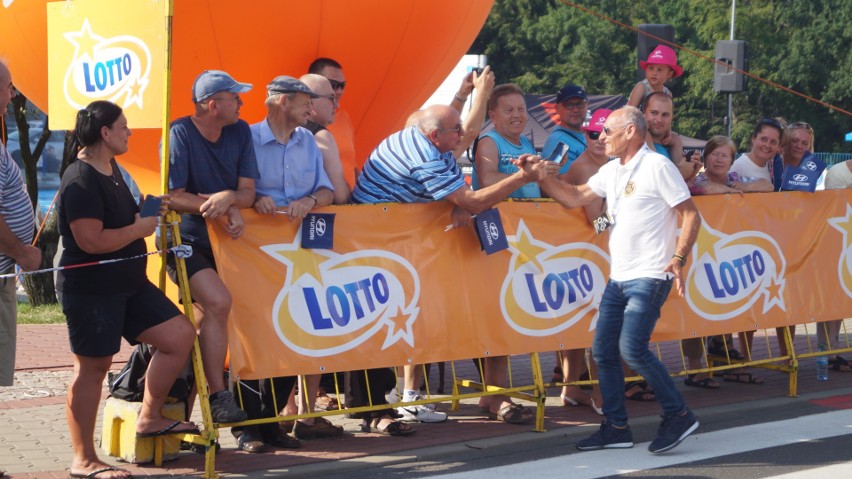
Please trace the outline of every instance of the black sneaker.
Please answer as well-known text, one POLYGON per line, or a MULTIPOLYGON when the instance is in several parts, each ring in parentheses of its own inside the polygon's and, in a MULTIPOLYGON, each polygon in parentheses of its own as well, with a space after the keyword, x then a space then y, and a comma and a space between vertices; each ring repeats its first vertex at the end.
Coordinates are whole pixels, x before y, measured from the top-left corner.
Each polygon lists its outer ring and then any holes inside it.
POLYGON ((210 401, 211 413, 213 421, 217 423, 230 423, 243 421, 247 419, 247 413, 238 407, 230 391, 224 390, 215 394, 215 399, 211 396, 210 401))
POLYGON ((598 432, 589 437, 578 442, 576 446, 578 450, 585 451, 605 449, 624 448, 630 448, 634 446, 632 432, 628 426, 622 429, 615 427, 606 421, 603 421, 598 432))
POLYGON ((686 413, 682 415, 670 415, 662 416, 663 420, 659 428, 657 436, 649 446, 648 450, 653 453, 662 453, 671 450, 681 443, 685 438, 699 427, 699 422, 693 413, 687 409, 686 413))

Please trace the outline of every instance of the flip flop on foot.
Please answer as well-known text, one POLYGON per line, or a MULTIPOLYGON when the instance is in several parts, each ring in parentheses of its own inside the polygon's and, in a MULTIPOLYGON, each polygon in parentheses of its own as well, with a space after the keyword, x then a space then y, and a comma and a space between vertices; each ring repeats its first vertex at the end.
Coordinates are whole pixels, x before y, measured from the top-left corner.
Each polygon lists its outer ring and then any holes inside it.
POLYGON ((684 384, 687 386, 709 389, 720 389, 720 384, 711 378, 707 377, 699 380, 695 380, 695 374, 689 375, 684 379, 684 384))
POLYGON ((727 382, 733 382, 747 384, 763 384, 765 380, 761 377, 752 375, 751 373, 746 372, 744 373, 725 373, 723 376, 723 380, 727 382))
POLYGON ((140 438, 156 437, 173 434, 197 434, 201 431, 191 422, 174 421, 169 425, 159 431, 149 432, 137 432, 135 437, 140 438), (182 425, 190 426, 179 429, 177 428, 182 425))
POLYGON ((377 423, 374 430, 380 434, 392 436, 409 436, 417 432, 410 424, 409 424, 386 417, 382 417, 377 423))
POLYGON ((87 472, 69 472, 69 477, 74 478, 92 478, 96 479, 119 478, 132 478, 133 476, 129 474, 129 471, 112 466, 105 466, 86 473, 87 472), (111 472, 123 472, 128 474, 121 476, 111 475, 104 475, 111 472))
POLYGON ((505 406, 495 413, 490 413, 490 419, 495 420, 510 424, 517 424, 517 425, 529 423, 532 419, 532 414, 523 406, 519 404, 513 403, 505 406))

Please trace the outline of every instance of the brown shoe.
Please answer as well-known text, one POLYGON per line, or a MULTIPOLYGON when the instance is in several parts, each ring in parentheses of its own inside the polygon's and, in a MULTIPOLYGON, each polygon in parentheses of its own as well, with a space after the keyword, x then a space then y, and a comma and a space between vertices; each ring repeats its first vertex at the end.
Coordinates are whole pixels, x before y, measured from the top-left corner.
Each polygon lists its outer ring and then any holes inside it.
POLYGON ((250 453, 265 453, 271 451, 259 436, 255 433, 245 429, 240 436, 238 442, 238 448, 243 451, 250 453))
POLYGON ((294 427, 294 422, 296 421, 284 421, 279 423, 279 429, 280 429, 282 433, 287 434, 292 432, 294 427))
POLYGON ((316 417, 313 424, 307 424, 297 421, 294 425, 293 430, 293 434, 297 439, 306 440, 331 437, 339 437, 343 435, 343 427, 334 425, 329 421, 321 417, 316 417))

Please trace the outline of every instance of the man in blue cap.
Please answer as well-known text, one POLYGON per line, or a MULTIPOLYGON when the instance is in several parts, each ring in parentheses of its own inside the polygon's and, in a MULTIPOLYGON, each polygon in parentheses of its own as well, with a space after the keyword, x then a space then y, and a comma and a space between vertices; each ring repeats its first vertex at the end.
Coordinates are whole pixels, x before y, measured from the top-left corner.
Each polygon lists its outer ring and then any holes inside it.
POLYGON ((583 128, 588 112, 588 104, 586 92, 583 87, 568 83, 557 92, 555 103, 555 110, 559 117, 559 123, 549 136, 542 150, 542 157, 548 159, 561 142, 568 145, 568 159, 561 169, 560 174, 566 173, 572 164, 586 149, 587 145, 583 128))
MULTIPOLYGON (((193 255, 185 260, 190 292, 194 302, 196 320, 201 322, 199 338, 206 377, 209 385, 211 410, 214 422, 227 423, 246 420, 246 413, 237 406, 231 393, 225 389, 223 370, 228 342, 227 321, 231 305, 231 295, 217 273, 207 231, 206 219, 211 221, 235 239, 242 235, 244 224, 239 209, 252 207, 255 199, 255 182, 259 176, 249 125, 239 118, 240 94, 249 91, 253 85, 237 82, 226 71, 208 70, 200 74, 193 84, 192 95, 195 111, 193 115, 177 119, 171 124, 170 145, 169 193, 171 197, 171 207, 182 214, 180 232, 182 243, 192 245, 193 255)), ((174 257, 169 258, 169 274, 177 283, 174 257)))

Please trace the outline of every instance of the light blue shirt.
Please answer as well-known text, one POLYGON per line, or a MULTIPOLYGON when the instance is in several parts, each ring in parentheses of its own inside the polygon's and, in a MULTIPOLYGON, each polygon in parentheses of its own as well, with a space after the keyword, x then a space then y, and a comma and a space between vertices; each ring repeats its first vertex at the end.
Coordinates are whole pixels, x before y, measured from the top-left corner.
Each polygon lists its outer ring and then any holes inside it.
POLYGON ((654 147, 657 153, 658 153, 664 156, 670 160, 671 160, 671 156, 670 151, 668 147, 662 144, 658 143, 654 143, 654 147))
POLYGON ((292 133, 288 142, 283 144, 276 140, 265 118, 262 122, 250 125, 260 178, 256 183, 257 196, 270 196, 277 206, 285 206, 323 188, 334 190, 324 169, 322 155, 311 132, 303 127, 297 127, 292 133))
MULTIPOLYGON (((515 144, 505 138, 495 130, 492 130, 481 137, 483 138, 487 137, 493 140, 498 151, 499 158, 497 168, 500 173, 508 174, 512 174, 518 171, 518 167, 513 164, 512 160, 519 157, 523 154, 536 154, 535 148, 527 137, 522 135, 520 138, 520 144, 515 144)), ((510 198, 538 198, 542 197, 538 183, 532 182, 521 186, 509 195, 510 198)), ((472 176, 472 189, 477 190, 481 188, 475 167, 472 176)))
POLYGON ((586 134, 569 130, 561 126, 556 126, 548 137, 542 149, 542 158, 547 159, 553 152, 561 141, 569 146, 567 162, 561 168, 559 173, 563 174, 567 172, 572 164, 587 148, 586 134))

